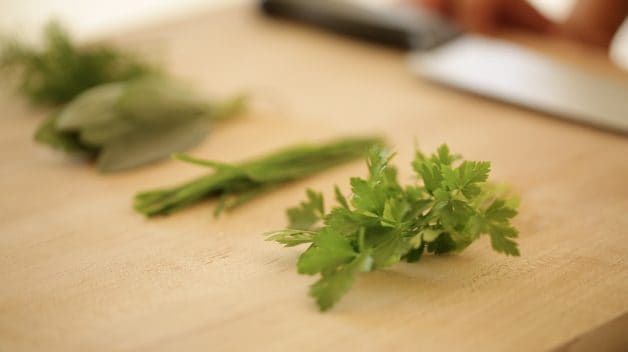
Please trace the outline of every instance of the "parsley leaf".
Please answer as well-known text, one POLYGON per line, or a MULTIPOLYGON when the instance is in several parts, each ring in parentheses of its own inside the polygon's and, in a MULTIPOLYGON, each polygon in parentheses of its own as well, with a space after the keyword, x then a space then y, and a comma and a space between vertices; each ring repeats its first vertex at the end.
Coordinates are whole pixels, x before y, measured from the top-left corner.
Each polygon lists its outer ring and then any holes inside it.
POLYGON ((372 264, 372 260, 367 252, 356 255, 350 262, 335 267, 331 270, 322 272, 319 280, 310 287, 310 293, 316 300, 318 305, 322 311, 330 309, 342 296, 348 292, 352 285, 355 278, 355 274, 359 272, 367 272, 371 270, 372 264))
POLYGON ((329 227, 317 233, 313 240, 313 245, 308 248, 300 257, 297 265, 299 273, 312 275, 321 272, 326 272, 330 270, 334 270, 337 266, 350 262, 358 253, 355 252, 349 240, 329 227))
POLYGON ((337 186, 334 190, 338 206, 332 208, 328 213, 324 212, 322 194, 307 190, 308 199, 298 207, 288 209, 289 224, 287 229, 266 233, 267 240, 276 241, 287 246, 309 243, 309 247, 300 257, 297 264, 298 273, 311 275, 320 274, 320 279, 311 286, 310 292, 321 310, 328 310, 350 289, 357 273, 387 268, 401 261, 418 262, 424 252, 439 254, 461 251, 484 234, 489 236, 493 249, 504 254, 518 256, 519 252, 515 239, 518 233, 509 221, 517 214, 514 201, 501 189, 487 182, 490 166, 489 162, 460 161, 461 157, 452 153, 445 144, 429 157, 417 151, 412 165, 417 175, 417 183, 406 186, 398 184, 396 169, 389 164, 393 155, 380 146, 372 147, 367 160, 368 178, 350 178, 351 197, 345 197, 337 186))
POLYGON ((484 230, 489 232, 493 249, 504 254, 517 256, 520 254, 516 243, 512 239, 517 237, 519 231, 509 224, 509 220, 518 214, 516 210, 507 206, 504 200, 495 200, 484 213, 484 218, 486 229, 484 230))
POLYGON ((289 219, 289 228, 306 230, 312 228, 312 226, 322 219, 324 215, 323 195, 308 188, 307 193, 308 200, 306 202, 302 202, 298 207, 289 208, 287 211, 287 215, 289 219))

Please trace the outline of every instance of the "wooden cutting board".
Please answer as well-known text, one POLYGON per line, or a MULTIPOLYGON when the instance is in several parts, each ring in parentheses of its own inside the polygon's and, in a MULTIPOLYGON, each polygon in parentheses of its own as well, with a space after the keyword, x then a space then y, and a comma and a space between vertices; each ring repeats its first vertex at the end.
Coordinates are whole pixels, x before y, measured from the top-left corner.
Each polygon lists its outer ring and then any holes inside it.
MULTIPOLYGON (((285 225, 283 210, 301 200, 306 186, 330 192, 336 182, 346 190, 348 176, 365 173, 363 162, 356 162, 282 188, 216 220, 210 215, 214 204, 206 203, 170 217, 150 221, 132 212, 131 197, 138 190, 180 182, 204 171, 172 160, 122 174, 105 175, 33 143, 32 131, 47 111, 33 110, 3 89, 0 107, 0 351, 248 351, 252 350, 469 351, 606 350, 626 348, 628 300, 628 138, 447 90, 418 80, 407 71, 404 53, 352 41, 295 25, 263 19, 251 8, 235 8, 115 36, 118 44, 157 53, 168 69, 216 96, 246 91, 252 96, 252 109, 244 119, 218 127, 205 143, 192 151, 193 155, 234 161, 295 142, 354 133, 379 133, 386 136, 397 150, 402 179, 411 181, 410 161, 415 140, 427 151, 444 142, 468 158, 492 161, 494 179, 514 185, 523 202, 516 224, 520 229, 521 258, 509 258, 494 253, 485 238, 458 256, 426 257, 418 264, 402 264, 385 271, 360 276, 351 292, 331 311, 321 315, 306 292, 314 278, 296 274, 295 261, 302 248, 287 249, 262 240, 262 233, 285 225)), ((555 41, 519 40, 605 74, 622 75, 599 55, 555 41)))

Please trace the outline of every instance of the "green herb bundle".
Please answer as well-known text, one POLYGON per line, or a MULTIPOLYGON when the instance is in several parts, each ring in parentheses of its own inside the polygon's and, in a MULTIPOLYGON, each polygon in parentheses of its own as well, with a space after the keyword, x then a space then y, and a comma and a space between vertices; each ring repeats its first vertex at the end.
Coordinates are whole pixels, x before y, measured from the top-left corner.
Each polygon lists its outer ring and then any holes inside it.
POLYGON ((297 207, 288 209, 289 224, 287 229, 266 234, 268 240, 276 241, 288 247, 306 243, 311 245, 298 259, 298 273, 311 275, 320 274, 320 279, 310 287, 310 293, 323 311, 332 307, 351 287, 356 274, 389 267, 403 260, 410 262, 417 262, 424 252, 439 254, 461 251, 483 234, 489 234, 493 249, 507 255, 519 256, 519 251, 513 239, 519 233, 509 222, 516 214, 516 199, 505 199, 505 193, 487 183, 490 166, 489 162, 459 161, 459 157, 451 154, 447 146, 443 145, 430 158, 417 151, 412 165, 418 178, 417 183, 403 187, 398 183, 396 169, 389 164, 393 155, 380 147, 371 149, 367 162, 369 173, 368 178, 351 178, 352 197, 348 201, 336 186, 336 199, 339 205, 326 214, 322 194, 307 190, 308 199, 297 207))
POLYGON ((0 48, 0 72, 13 76, 18 80, 18 90, 33 103, 37 104, 58 105, 66 103, 87 89, 105 83, 123 81, 143 76, 149 73, 155 73, 157 69, 129 53, 104 45, 88 45, 79 47, 74 44, 65 30, 58 23, 50 23, 46 28, 44 34, 44 47, 40 50, 14 40, 6 40, 0 48))
POLYGON ((181 152, 197 144, 203 140, 211 127, 211 122, 234 115, 243 109, 244 102, 242 97, 219 103, 209 103, 146 63, 123 51, 104 45, 76 46, 66 32, 57 23, 50 23, 45 30, 45 44, 42 50, 34 49, 16 41, 7 41, 0 50, 0 70, 17 76, 20 91, 34 104, 64 105, 41 123, 35 134, 35 140, 71 154, 76 154, 96 159, 98 169, 103 172, 124 170, 161 159, 175 152, 181 152))
POLYGON ((119 171, 155 161, 189 148, 201 142, 209 131, 212 122, 234 115, 243 109, 244 101, 241 97, 217 104, 210 104, 196 96, 189 90, 177 83, 163 77, 147 76, 142 78, 123 82, 110 83, 91 88, 77 97, 57 113, 53 114, 41 124, 35 135, 37 141, 72 154, 81 154, 96 158, 98 169, 102 172, 119 171))
POLYGON ((201 160, 182 155, 178 159, 214 169, 212 173, 172 188, 153 190, 137 194, 134 203, 135 210, 147 216, 165 215, 176 211, 207 198, 214 197, 221 199, 215 211, 216 216, 223 210, 229 210, 263 193, 290 181, 302 178, 337 165, 365 155, 371 146, 383 144, 379 138, 345 138, 318 145, 312 144, 299 145, 282 149, 257 159, 236 164, 228 164, 212 161, 201 160))

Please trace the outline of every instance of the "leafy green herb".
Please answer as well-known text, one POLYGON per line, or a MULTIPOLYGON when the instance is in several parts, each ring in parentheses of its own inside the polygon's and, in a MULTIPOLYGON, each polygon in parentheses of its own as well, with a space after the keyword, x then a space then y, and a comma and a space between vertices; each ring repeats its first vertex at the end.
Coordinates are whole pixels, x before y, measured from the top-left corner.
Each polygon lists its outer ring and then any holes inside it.
POLYGON ((51 23, 45 28, 44 37, 44 47, 40 50, 16 41, 5 41, 0 48, 0 71, 14 76, 18 82, 18 90, 32 102, 37 104, 58 105, 68 102, 76 96, 89 88, 105 83, 121 81, 137 78, 157 71, 154 67, 140 60, 131 54, 105 45, 90 45, 78 47, 72 41, 66 31, 57 23, 51 23))
POLYGON ((335 192, 338 205, 326 214, 324 210, 322 194, 307 190, 308 199, 296 207, 287 210, 289 224, 287 229, 266 234, 267 238, 289 247, 309 242, 309 247, 299 258, 297 266, 299 273, 311 275, 320 274, 320 279, 310 287, 310 293, 323 311, 329 309, 350 289, 356 274, 389 267, 403 260, 410 262, 417 262, 424 252, 439 254, 462 251, 483 234, 489 234, 493 250, 508 255, 519 256, 519 251, 514 239, 519 232, 509 222, 516 214, 516 198, 506 198, 507 192, 486 182, 490 169, 489 162, 461 161, 459 156, 451 154, 447 145, 442 145, 430 158, 417 151, 412 165, 417 175, 418 182, 404 187, 398 183, 396 169, 389 164, 393 155, 380 147, 371 148, 367 163, 369 175, 366 179, 355 177, 350 179, 352 195, 348 201, 336 186, 335 192))
MULTIPOLYGON (((345 138, 318 145, 299 145, 283 149, 257 159, 237 164, 229 164, 213 161, 202 160, 183 155, 177 156, 180 160, 212 168, 214 172, 178 186, 172 188, 153 190, 137 194, 134 203, 135 210, 148 216, 165 215, 182 209, 192 204, 211 197, 221 198, 219 204, 215 211, 216 216, 223 210, 229 210, 263 193, 290 181, 302 178, 334 166, 365 155, 370 146, 382 144, 380 138, 345 138)), ((311 199, 307 210, 292 214, 302 227, 308 225, 312 216, 318 216, 322 211, 322 198, 311 199)))
POLYGON ((175 152, 181 152, 201 142, 209 131, 212 121, 225 118, 236 114, 243 109, 244 99, 240 97, 218 104, 210 104, 179 84, 162 76, 145 76, 134 80, 104 84, 89 89, 78 96, 57 113, 42 122, 35 135, 37 141, 69 153, 86 155, 97 159, 98 169, 103 172, 123 170, 161 159, 175 152))

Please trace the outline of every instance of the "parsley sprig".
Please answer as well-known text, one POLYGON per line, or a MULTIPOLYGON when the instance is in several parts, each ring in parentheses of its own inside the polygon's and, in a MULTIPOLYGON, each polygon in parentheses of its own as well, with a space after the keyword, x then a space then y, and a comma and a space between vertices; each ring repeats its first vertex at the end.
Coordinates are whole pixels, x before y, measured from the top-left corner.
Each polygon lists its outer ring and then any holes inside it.
POLYGON ((487 234, 495 251, 508 255, 518 256, 519 252, 515 238, 519 232, 509 223, 516 214, 516 198, 507 198, 504 190, 487 183, 491 163, 482 161, 462 161, 460 157, 451 153, 446 144, 429 157, 417 151, 412 165, 417 177, 417 182, 407 186, 399 185, 396 168, 390 165, 393 155, 381 147, 371 148, 367 162, 369 174, 366 179, 355 177, 350 180, 352 195, 348 200, 336 186, 335 190, 336 206, 329 212, 325 212, 323 195, 311 190, 307 190, 307 199, 298 206, 287 210, 289 224, 287 229, 266 234, 268 240, 276 241, 288 247, 309 243, 308 249, 298 258, 298 273, 310 275, 320 274, 320 279, 309 288, 321 311, 329 310, 351 287, 356 274, 389 267, 403 260, 410 262, 419 261, 424 252, 439 254, 462 251, 482 235, 487 234))

